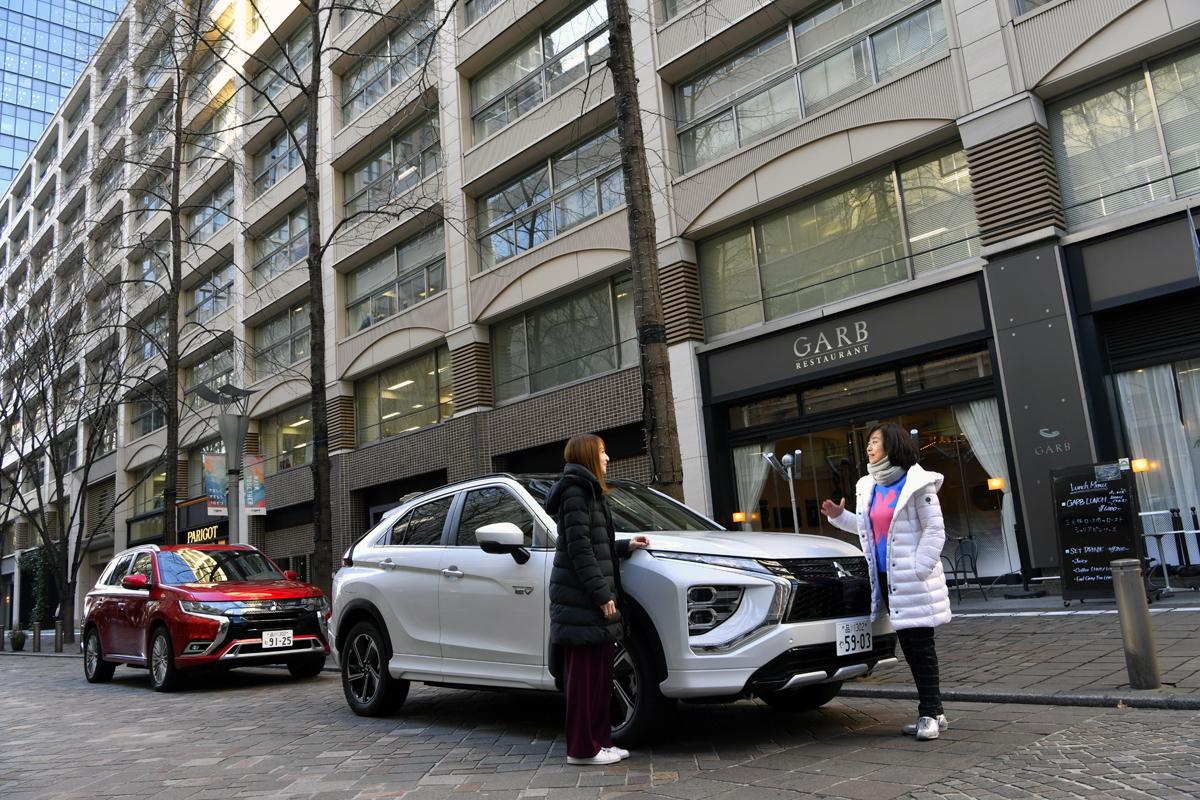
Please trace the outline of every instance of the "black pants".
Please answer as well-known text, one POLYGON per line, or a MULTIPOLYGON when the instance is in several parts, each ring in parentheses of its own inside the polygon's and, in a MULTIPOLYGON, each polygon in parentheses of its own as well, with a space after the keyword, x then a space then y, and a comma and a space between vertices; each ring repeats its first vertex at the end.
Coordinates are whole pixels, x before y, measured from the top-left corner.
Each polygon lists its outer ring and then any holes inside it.
MULTIPOLYGON (((934 639, 935 628, 929 627, 900 629, 896 632, 903 653, 910 667, 918 693, 919 702, 918 712, 920 716, 936 717, 944 712, 941 701, 939 668, 934 639)), ((879 579, 886 606, 890 608, 887 575, 880 572, 879 579)))

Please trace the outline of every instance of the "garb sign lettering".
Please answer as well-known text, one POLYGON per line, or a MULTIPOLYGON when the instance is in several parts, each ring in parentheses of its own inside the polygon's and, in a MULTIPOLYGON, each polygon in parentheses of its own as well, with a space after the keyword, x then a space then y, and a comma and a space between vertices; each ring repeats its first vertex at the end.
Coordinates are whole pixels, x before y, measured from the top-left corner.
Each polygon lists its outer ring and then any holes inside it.
POLYGON ((795 367, 797 371, 850 358, 866 355, 870 348, 868 323, 864 319, 849 324, 835 326, 829 329, 817 332, 815 336, 809 335, 801 335, 794 340, 792 349, 796 358, 795 367))

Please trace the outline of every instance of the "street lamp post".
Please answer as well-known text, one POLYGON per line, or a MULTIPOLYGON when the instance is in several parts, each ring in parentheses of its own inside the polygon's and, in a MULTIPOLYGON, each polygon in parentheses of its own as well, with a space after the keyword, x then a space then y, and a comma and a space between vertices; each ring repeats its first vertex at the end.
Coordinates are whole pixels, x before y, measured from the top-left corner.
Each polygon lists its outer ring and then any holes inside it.
POLYGON ((775 472, 787 482, 792 512, 794 533, 800 534, 797 502, 795 492, 794 481, 801 462, 802 450, 797 449, 792 453, 783 454, 782 458, 778 458, 772 453, 762 453, 764 458, 775 472))
POLYGON ((196 393, 205 400, 218 404, 221 410, 218 420, 218 427, 225 449, 227 481, 227 509, 230 544, 248 543, 243 539, 249 539, 240 530, 240 474, 242 466, 242 455, 250 418, 246 415, 248 398, 255 392, 225 383, 215 389, 203 384, 197 387, 196 393))

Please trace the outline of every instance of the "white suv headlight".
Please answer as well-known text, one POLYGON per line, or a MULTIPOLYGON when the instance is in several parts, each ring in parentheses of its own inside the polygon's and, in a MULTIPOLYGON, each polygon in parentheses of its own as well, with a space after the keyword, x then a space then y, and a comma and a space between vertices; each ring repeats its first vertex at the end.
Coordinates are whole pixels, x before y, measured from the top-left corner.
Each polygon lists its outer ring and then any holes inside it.
POLYGON ((773 574, 769 570, 755 559, 748 558, 698 554, 682 552, 654 551, 646 551, 656 558, 691 562, 728 569, 767 575, 773 574))
POLYGON ((741 602, 744 590, 741 586, 714 585, 691 586, 687 592, 687 612, 688 632, 690 636, 702 635, 712 630, 730 618, 737 610, 741 602))

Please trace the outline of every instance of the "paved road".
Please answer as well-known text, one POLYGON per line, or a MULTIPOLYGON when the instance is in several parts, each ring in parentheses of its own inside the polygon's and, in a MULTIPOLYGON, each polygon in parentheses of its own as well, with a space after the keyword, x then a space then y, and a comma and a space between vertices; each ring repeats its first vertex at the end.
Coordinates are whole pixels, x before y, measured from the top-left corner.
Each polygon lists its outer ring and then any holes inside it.
POLYGON ((280 670, 248 670, 196 681, 180 694, 160 695, 149 690, 145 673, 121 668, 111 685, 91 686, 82 681, 80 660, 0 656, 0 797, 10 800, 29 798, 157 798, 185 800, 239 797, 342 798, 549 798, 553 800, 596 800, 600 798, 752 800, 939 798, 1106 797, 1171 799, 1200 795, 1200 715, 1189 712, 961 704, 948 706, 953 728, 938 741, 921 744, 896 732, 911 716, 908 702, 868 700, 837 701, 818 712, 782 716, 754 702, 684 708, 661 743, 610 769, 567 767, 560 730, 561 700, 552 696, 513 695, 419 688, 394 719, 362 719, 347 711, 336 675, 298 682, 280 670))

